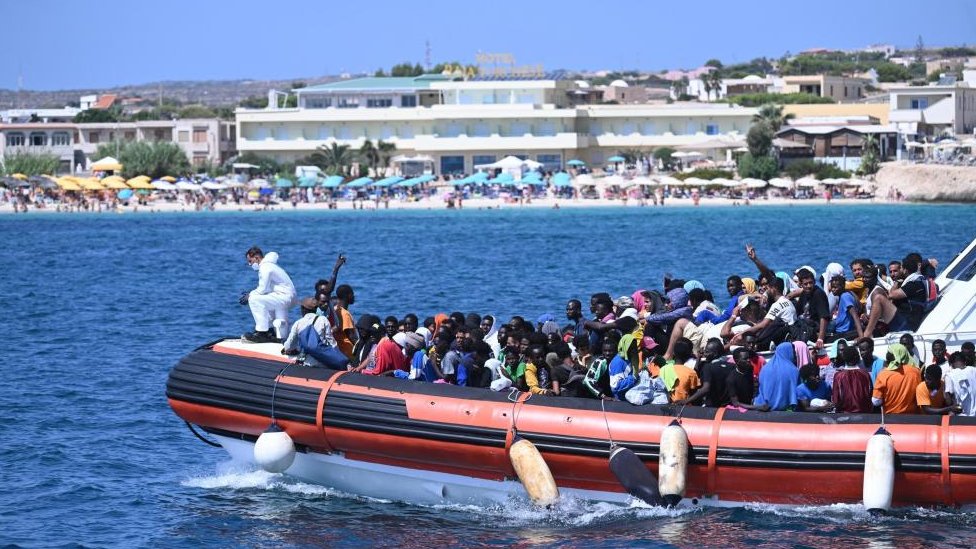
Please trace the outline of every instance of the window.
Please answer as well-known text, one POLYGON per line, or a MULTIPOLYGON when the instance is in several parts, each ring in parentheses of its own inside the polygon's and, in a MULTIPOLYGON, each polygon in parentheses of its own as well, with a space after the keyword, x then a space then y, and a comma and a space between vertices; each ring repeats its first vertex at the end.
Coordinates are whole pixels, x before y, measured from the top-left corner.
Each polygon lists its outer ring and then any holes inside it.
POLYGON ((392 98, 368 98, 367 101, 367 108, 385 108, 392 107, 392 98))
POLYGON ((590 126, 590 130, 589 135, 594 136, 599 136, 603 134, 603 129, 602 125, 598 122, 593 122, 590 126))
POLYGON ((539 154, 537 157, 537 161, 543 164, 543 170, 555 172, 562 168, 562 156, 559 154, 539 154))
POLYGON ((949 279, 964 281, 971 281, 976 275, 976 248, 974 248, 950 271, 946 275, 949 279))
POLYGON ((9 146, 25 146, 25 138, 24 134, 20 133, 11 133, 6 135, 6 144, 9 146))
POLYGON ((637 133, 636 126, 637 125, 630 121, 622 123, 620 135, 629 135, 637 133))
POLYGON ((321 124, 318 128, 318 140, 326 140, 332 137, 332 132, 329 127, 321 124))
POLYGON ((539 136, 556 136, 556 131, 555 124, 552 122, 541 122, 536 125, 534 135, 539 136))
POLYGON ((928 106, 928 98, 915 98, 911 99, 910 106, 911 109, 920 110, 926 109, 928 106))
POLYGON ((338 99, 337 108, 359 108, 359 102, 358 98, 352 98, 344 97, 338 99))
POLYGON ((332 100, 328 97, 323 97, 313 96, 311 97, 306 97, 305 102, 305 107, 311 109, 321 109, 330 107, 332 104, 332 100))
POLYGON ((696 134, 699 130, 699 123, 691 121, 686 124, 686 134, 691 135, 696 134))
POLYGON ((718 135, 719 133, 719 125, 715 123, 710 123, 706 125, 706 134, 709 135, 718 135))
POLYGON ((491 134, 491 129, 489 124, 484 122, 478 122, 473 125, 473 130, 472 135, 476 137, 489 137, 491 134))
POLYGON ((100 142, 100 137, 98 132, 90 132, 89 135, 89 143, 96 144, 100 142))
POLYGON ((641 129, 641 135, 648 136, 655 135, 656 130, 654 122, 643 122, 641 129))
POLYGON ((401 96, 400 101, 400 107, 417 107, 417 96, 413 95, 408 95, 406 96, 401 96))
POLYGON ((351 129, 347 126, 341 126, 338 131, 338 138, 340 139, 347 140, 352 139, 352 134, 351 129))
POLYGON ((447 175, 448 174, 456 174, 464 172, 464 156, 442 156, 440 160, 441 170, 441 174, 447 175))
POLYGON ((456 123, 448 123, 446 127, 444 132, 443 137, 447 137, 451 138, 455 137, 459 137, 460 135, 465 133, 465 129, 463 125, 456 123))
POLYGON ((56 132, 52 134, 52 146, 67 146, 71 145, 71 135, 66 132, 56 132))
POLYGON ((518 94, 516 98, 516 103, 521 104, 536 104, 536 98, 535 94, 518 94))
POLYGON ((474 155, 472 158, 473 166, 477 167, 476 166, 495 163, 497 157, 493 155, 474 155))
POLYGON ((400 127, 399 133, 399 137, 409 139, 414 138, 415 133, 414 128, 410 125, 404 125, 400 127))
POLYGON ((30 135, 30 146, 35 147, 44 147, 47 141, 47 137, 45 133, 41 132, 32 132, 30 135))
POLYGON ((848 86, 845 85, 844 88, 844 96, 845 98, 848 97, 848 86))
POLYGON ((186 143, 189 142, 190 138, 190 132, 187 130, 182 130, 178 132, 178 142, 182 143, 186 143))
POLYGON ((510 130, 509 135, 519 137, 531 133, 529 125, 527 123, 519 122, 512 122, 510 125, 510 130))
POLYGON ((166 139, 165 132, 166 131, 161 129, 158 129, 154 130, 154 140, 157 141, 161 141, 165 139, 166 139))
POLYGON ((134 141, 136 138, 136 132, 134 131, 128 131, 124 132, 124 140, 129 141, 134 141))
POLYGON ((390 126, 384 125, 380 129, 380 139, 388 139, 392 138, 394 134, 393 130, 390 126))
POLYGON ((203 129, 193 128, 193 143, 207 143, 207 130, 203 129))

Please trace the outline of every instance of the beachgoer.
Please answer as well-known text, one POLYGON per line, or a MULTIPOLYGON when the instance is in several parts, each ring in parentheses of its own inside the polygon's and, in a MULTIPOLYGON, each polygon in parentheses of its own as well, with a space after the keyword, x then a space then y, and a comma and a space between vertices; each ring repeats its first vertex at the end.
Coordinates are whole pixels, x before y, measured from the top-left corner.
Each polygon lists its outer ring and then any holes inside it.
POLYGON ((296 290, 288 274, 277 264, 278 256, 277 252, 270 252, 265 256, 260 248, 253 246, 244 253, 248 264, 258 273, 258 286, 241 299, 248 305, 254 321, 255 329, 243 335, 242 339, 251 343, 278 342, 288 334, 288 310, 296 301, 296 290), (275 331, 270 330, 274 325, 275 331))
POLYGON ((921 380, 920 370, 912 364, 909 352, 905 346, 899 343, 889 346, 886 358, 885 367, 877 376, 872 394, 872 405, 882 407, 885 413, 895 414, 918 413, 918 407, 916 401, 916 389, 921 380))
POLYGON ((799 380, 799 372, 795 363, 795 352, 792 343, 785 342, 777 345, 772 359, 764 365, 759 375, 759 383, 758 392, 753 402, 762 411, 782 411, 795 408, 797 403, 796 390, 799 380))
POLYGON ((844 413, 870 413, 873 408, 871 400, 872 381, 870 375, 866 369, 860 366, 861 361, 859 349, 854 347, 846 347, 842 353, 843 364, 836 372, 833 379, 831 399, 837 411, 844 413))

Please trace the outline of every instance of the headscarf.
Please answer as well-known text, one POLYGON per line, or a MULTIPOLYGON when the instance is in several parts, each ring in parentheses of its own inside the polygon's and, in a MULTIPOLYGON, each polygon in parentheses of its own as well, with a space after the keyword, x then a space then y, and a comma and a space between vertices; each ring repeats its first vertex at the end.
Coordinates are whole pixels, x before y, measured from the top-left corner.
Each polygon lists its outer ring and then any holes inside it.
POLYGON ((885 363, 885 367, 890 370, 896 370, 903 365, 909 364, 912 362, 912 358, 907 348, 903 344, 898 343, 888 346, 888 353, 892 354, 894 360, 885 363))
POLYGON ((417 334, 424 338, 424 346, 429 347, 432 341, 432 335, 429 329, 425 327, 418 327, 415 332, 417 334))
POLYGON ((420 350, 425 348, 425 337, 417 332, 403 332, 405 336, 405 348, 409 349, 420 350))
POLYGON ((756 286, 756 282, 754 279, 746 277, 741 278, 743 286, 743 289, 746 294, 751 294, 755 293, 757 288, 756 286))
POLYGON ((784 295, 789 293, 794 290, 797 289, 797 285, 787 273, 783 271, 775 272, 775 276, 783 280, 784 286, 784 295))
POLYGON ((671 290, 666 294, 672 306, 672 310, 674 310, 688 306, 688 292, 682 288, 676 288, 671 290))
POLYGON ((546 320, 540 329, 540 332, 547 335, 551 333, 556 333, 557 335, 560 331, 558 324, 553 320, 546 320))
POLYGON ((442 323, 449 318, 447 314, 443 313, 437 313, 434 318, 435 323, 434 334, 437 334, 442 323))
POLYGON ((844 275, 844 269, 842 265, 838 263, 829 263, 826 268, 824 273, 822 275, 822 288, 826 290, 829 286, 829 283, 832 278, 837 275, 844 275))
POLYGON ((618 342, 618 346, 617 350, 619 355, 626 359, 629 359, 628 351, 633 344, 635 340, 634 336, 631 334, 624 334, 618 342))
POLYGON ((643 293, 645 290, 641 289, 637 289, 631 296, 632 300, 633 298, 634 307, 640 312, 644 311, 645 303, 645 299, 643 293))
POLYGON ((545 324, 546 322, 553 321, 555 320, 555 316, 550 313, 546 313, 539 316, 536 321, 539 324, 545 324))
POLYGON ((793 343, 794 351, 796 355, 796 364, 798 368, 810 363, 810 351, 806 343, 801 341, 794 341, 793 343))
POLYGON ((694 280, 686 281, 682 288, 686 291, 690 293, 692 289, 698 289, 705 290, 704 285, 700 281, 694 280))

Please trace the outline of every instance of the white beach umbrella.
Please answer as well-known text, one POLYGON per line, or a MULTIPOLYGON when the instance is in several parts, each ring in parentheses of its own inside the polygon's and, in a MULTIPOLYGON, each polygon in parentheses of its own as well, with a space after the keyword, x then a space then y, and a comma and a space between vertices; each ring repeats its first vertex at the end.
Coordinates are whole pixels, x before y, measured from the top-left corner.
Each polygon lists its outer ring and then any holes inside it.
POLYGON ((645 176, 637 176, 631 180, 630 185, 633 186, 654 186, 658 184, 652 178, 645 176))
POLYGON ((201 184, 203 188, 209 190, 224 190, 228 187, 226 185, 216 182, 211 181, 207 181, 201 184))
POLYGON ((823 180, 822 179, 821 183, 827 185, 841 185, 846 184, 848 180, 844 178, 827 178, 823 180))
POLYGON ((662 176, 658 178, 659 184, 663 186, 679 186, 684 185, 682 181, 674 177, 670 176, 662 176))
POLYGON ((711 182, 707 180, 696 177, 689 177, 683 181, 683 186, 705 186, 711 184, 711 182))
POLYGON ((728 178, 718 177, 720 178, 715 178, 710 181, 710 185, 720 185, 724 187, 735 187, 739 185, 739 182, 728 178))
POLYGON ((597 185, 604 186, 604 187, 615 186, 622 187, 627 183, 625 179, 619 175, 615 174, 603 178, 595 180, 597 185))
POLYGON ((785 178, 774 178, 769 180, 769 184, 775 187, 780 188, 793 188, 794 183, 791 179, 785 178))
POLYGON ((875 186, 875 183, 871 181, 863 179, 854 178, 845 182, 844 185, 853 187, 866 188, 875 186))
POLYGON ((760 179, 752 178, 745 178, 740 181, 740 184, 744 185, 748 188, 754 189, 763 188, 769 184, 765 181, 760 179))
POLYGON ((587 186, 595 186, 594 178, 589 174, 579 174, 573 181, 573 186, 577 188, 581 188, 587 186))
POLYGON ((152 187, 157 190, 163 190, 167 191, 172 190, 176 190, 177 187, 173 184, 166 181, 160 180, 156 180, 151 182, 152 187))
POLYGON ((804 177, 796 181, 796 186, 804 188, 812 188, 816 187, 820 185, 820 181, 816 180, 815 178, 809 177, 804 177))
POLYGON ((189 191, 200 191, 202 186, 186 181, 180 181, 176 183, 176 187, 178 190, 189 191))

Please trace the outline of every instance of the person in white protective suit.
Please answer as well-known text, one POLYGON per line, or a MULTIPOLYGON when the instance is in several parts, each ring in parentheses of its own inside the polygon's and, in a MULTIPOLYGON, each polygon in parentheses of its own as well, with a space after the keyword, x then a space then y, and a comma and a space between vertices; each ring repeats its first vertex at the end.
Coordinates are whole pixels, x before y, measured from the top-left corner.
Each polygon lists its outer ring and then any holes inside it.
POLYGON ((277 264, 278 254, 271 251, 265 256, 260 248, 253 246, 245 254, 248 263, 258 274, 258 283, 256 288, 247 294, 246 299, 241 299, 248 304, 254 320, 255 328, 253 332, 246 333, 241 337, 246 341, 255 343, 270 342, 279 342, 288 332, 288 309, 295 305, 297 298, 296 290, 288 274, 277 264), (274 333, 270 330, 274 326, 274 333))

